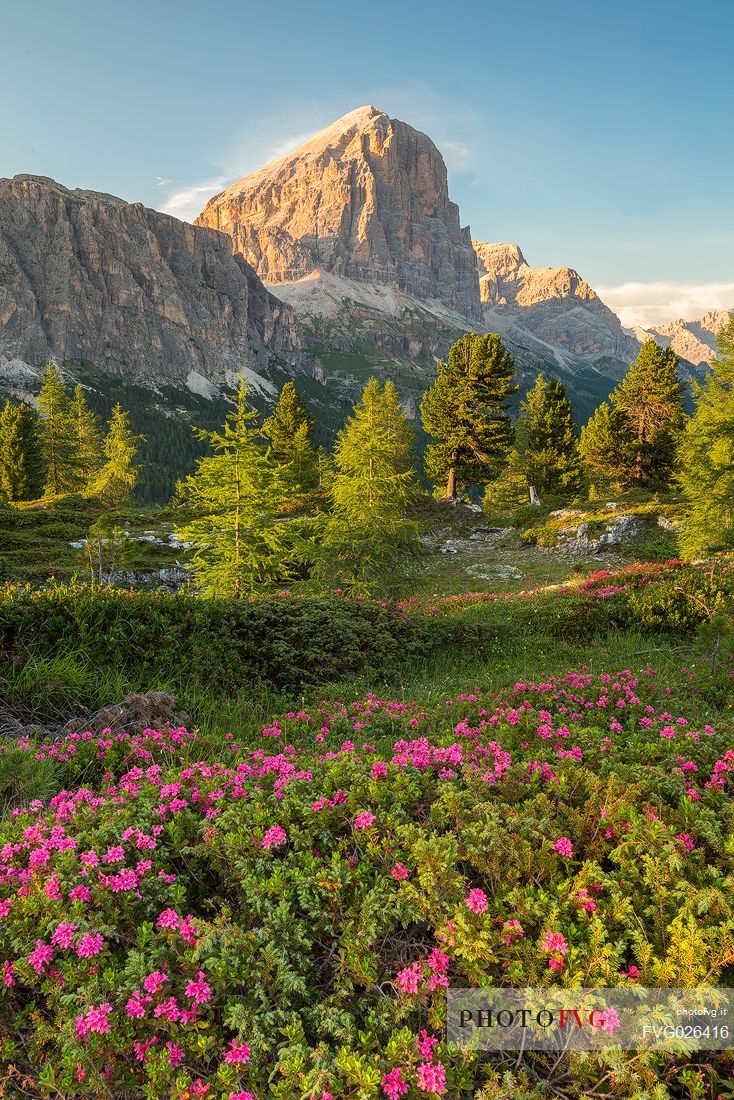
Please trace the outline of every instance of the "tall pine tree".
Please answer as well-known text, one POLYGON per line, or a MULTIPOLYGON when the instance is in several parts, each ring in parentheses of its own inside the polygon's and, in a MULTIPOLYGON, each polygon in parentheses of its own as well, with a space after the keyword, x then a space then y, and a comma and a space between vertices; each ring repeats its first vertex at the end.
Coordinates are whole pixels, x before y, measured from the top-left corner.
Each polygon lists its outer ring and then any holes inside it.
POLYGON ((74 491, 78 486, 77 436, 69 400, 60 375, 56 367, 50 362, 43 371, 37 403, 41 417, 40 432, 41 447, 47 472, 45 490, 46 495, 57 495, 74 491))
POLYGON ((113 409, 103 447, 106 461, 90 484, 90 490, 107 503, 119 506, 129 503, 141 468, 134 463, 142 438, 132 432, 129 413, 125 412, 118 403, 113 409))
POLYGON ((734 316, 718 336, 718 356, 711 364, 704 383, 694 389, 695 411, 688 423, 679 443, 679 480, 688 502, 689 514, 680 538, 681 551, 691 559, 714 551, 734 548, 734 316))
POLYGON ((44 484, 44 467, 37 427, 37 418, 30 406, 24 403, 16 405, 6 402, 0 414, 0 495, 11 501, 35 500, 42 495, 44 484))
POLYGON ((307 491, 317 487, 319 480, 319 457, 311 441, 314 420, 297 391, 294 383, 290 381, 283 385, 278 403, 273 413, 263 421, 262 434, 271 441, 271 456, 280 468, 285 482, 297 490, 307 491))
POLYGON ((582 430, 580 444, 581 457, 591 480, 593 488, 597 491, 611 486, 620 487, 625 479, 628 467, 627 457, 629 442, 629 433, 623 417, 612 406, 608 401, 604 401, 596 410, 582 430))
POLYGON ((282 583, 292 577, 294 564, 293 523, 277 520, 286 493, 277 468, 266 453, 265 439, 255 425, 258 413, 247 405, 247 388, 242 380, 237 394, 235 410, 229 414, 221 431, 198 432, 199 438, 209 440, 213 453, 198 460, 195 472, 187 478, 182 488, 184 497, 195 509, 194 518, 179 529, 180 536, 194 545, 193 569, 198 585, 207 595, 218 596, 247 597, 277 582, 282 583))
POLYGON ((625 481, 632 486, 663 488, 671 483, 674 471, 677 443, 685 422, 683 399, 685 388, 678 375, 678 359, 671 348, 663 348, 651 340, 645 342, 622 382, 610 396, 616 412, 623 418, 627 436, 625 451, 625 481))
POLYGON ((516 442, 517 464, 526 479, 528 487, 534 487, 540 495, 546 494, 570 498, 580 491, 582 483, 582 467, 571 405, 562 383, 553 377, 549 382, 540 374, 533 388, 528 392, 521 406, 516 429, 516 442))
POLYGON ((395 387, 389 381, 382 390, 374 377, 365 387, 360 401, 337 438, 334 456, 336 471, 330 491, 332 509, 323 526, 321 544, 316 553, 313 575, 320 582, 366 592, 391 592, 399 590, 402 579, 415 568, 419 546, 416 527, 406 519, 406 509, 418 491, 412 462, 412 432, 403 414, 395 387))
POLYGON ((484 484, 497 476, 505 462, 512 446, 512 428, 508 411, 510 399, 518 388, 514 383, 514 364, 497 334, 467 334, 453 345, 446 360, 437 362, 437 380, 424 396, 421 406, 423 427, 434 440, 426 449, 426 470, 437 491, 444 499, 455 501, 463 489, 475 484, 484 484))

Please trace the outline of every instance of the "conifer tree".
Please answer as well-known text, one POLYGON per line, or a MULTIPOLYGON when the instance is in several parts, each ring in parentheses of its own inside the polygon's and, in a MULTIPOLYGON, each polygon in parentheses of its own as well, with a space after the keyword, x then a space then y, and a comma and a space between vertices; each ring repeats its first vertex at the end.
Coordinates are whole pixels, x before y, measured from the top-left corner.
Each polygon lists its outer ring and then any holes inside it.
POLYGON ((455 501, 462 490, 472 484, 485 484, 499 473, 511 449, 512 439, 511 421, 507 411, 510 399, 518 387, 513 383, 514 366, 497 333, 483 335, 467 334, 453 345, 446 360, 437 362, 437 380, 424 396, 421 406, 423 427, 434 440, 426 449, 426 470, 437 491, 444 499, 455 501))
POLYGON ((45 491, 46 495, 57 495, 75 490, 78 471, 76 454, 77 438, 69 401, 60 374, 53 364, 49 363, 43 372, 38 398, 38 408, 41 415, 40 434, 41 446, 47 473, 45 491))
POLYGON ((388 381, 383 390, 373 377, 365 387, 360 401, 337 438, 334 456, 336 471, 330 491, 332 510, 325 522, 312 576, 322 581, 360 591, 391 591, 399 588, 400 581, 416 564, 418 545, 416 526, 406 519, 406 509, 418 490, 411 460, 412 433, 402 411, 395 387, 388 381))
POLYGON ((680 538, 681 551, 690 558, 734 547, 734 316, 720 333, 717 340, 718 356, 711 364, 704 383, 694 388, 695 411, 688 423, 679 443, 679 481, 689 503, 689 513, 680 538))
POLYGON ((595 486, 621 485, 626 475, 629 435, 624 419, 612 406, 608 401, 603 401, 597 408, 581 432, 580 451, 582 459, 595 486))
POLYGON ((129 503, 141 468, 134 463, 142 438, 132 432, 129 413, 125 412, 118 403, 113 409, 103 445, 103 449, 106 461, 90 484, 90 491, 108 503, 118 506, 129 503))
POLYGON ((642 346, 636 360, 631 366, 626 376, 610 397, 617 413, 623 417, 628 438, 625 446, 626 483, 640 487, 664 487, 670 484, 673 475, 678 438, 685 422, 683 399, 685 388, 678 375, 678 359, 671 348, 662 348, 652 340, 648 340, 642 346))
POLYGON ((314 420, 298 393, 294 383, 290 381, 283 385, 278 403, 273 413, 263 421, 262 434, 271 441, 271 456, 280 468, 284 483, 296 490, 308 491, 318 486, 318 457, 311 441, 314 420))
POLYGON ((15 405, 7 401, 0 414, 0 494, 10 501, 21 501, 37 499, 43 493, 44 479, 43 462, 35 414, 28 404, 22 403, 15 405))
POLYGON ((70 404, 70 414, 73 424, 75 443, 74 453, 76 469, 74 474, 75 488, 82 490, 95 480, 103 464, 103 449, 102 436, 97 418, 90 409, 81 386, 77 385, 74 390, 73 398, 70 404))
POLYGON ((264 436, 256 427, 257 412, 247 406, 247 387, 241 380, 238 391, 235 410, 228 415, 221 431, 198 431, 199 438, 208 440, 214 453, 199 459, 195 472, 186 479, 183 488, 185 497, 199 514, 179 530, 180 537, 194 544, 193 569, 199 586, 207 595, 218 596, 246 597, 271 584, 288 580, 294 572, 293 524, 276 519, 286 493, 278 470, 266 453, 264 436))
POLYGON ((522 404, 516 430, 516 447, 519 468, 523 473, 529 487, 534 486, 540 495, 547 494, 570 497, 580 490, 582 482, 582 467, 571 405, 562 383, 553 377, 549 382, 540 374, 534 386, 527 394, 522 404))

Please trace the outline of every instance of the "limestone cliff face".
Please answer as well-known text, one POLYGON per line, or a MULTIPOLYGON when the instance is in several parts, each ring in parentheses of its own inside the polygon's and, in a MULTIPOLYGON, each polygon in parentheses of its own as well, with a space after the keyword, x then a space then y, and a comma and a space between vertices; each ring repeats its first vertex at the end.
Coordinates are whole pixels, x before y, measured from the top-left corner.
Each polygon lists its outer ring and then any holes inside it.
POLYGON ((211 199, 195 223, 228 232, 235 248, 268 284, 292 283, 319 269, 338 277, 396 287, 415 298, 438 301, 469 318, 481 319, 477 270, 469 230, 460 226, 458 207, 449 199, 445 164, 436 146, 427 136, 370 105, 351 112, 292 153, 270 162, 211 199))
POLYGON ((233 256, 229 239, 220 233, 190 225, 142 206, 92 191, 70 190, 44 177, 20 176, 0 181, 0 359, 17 365, 41 363, 49 358, 87 360, 97 368, 140 382, 219 383, 242 371, 263 372, 273 355, 294 368, 300 363, 301 347, 294 314, 288 307, 268 293, 255 273, 239 256, 233 256))
POLYGON ((565 355, 591 363, 599 359, 628 360, 636 354, 640 344, 623 329, 617 316, 602 302, 588 283, 570 267, 536 268, 528 265, 518 245, 475 241, 485 323, 491 328, 498 324, 525 331, 565 355))
POLYGON ((734 311, 714 310, 694 321, 677 320, 666 325, 649 328, 646 332, 660 344, 671 347, 678 356, 697 366, 706 366, 716 355, 716 341, 719 333, 734 315, 734 311))

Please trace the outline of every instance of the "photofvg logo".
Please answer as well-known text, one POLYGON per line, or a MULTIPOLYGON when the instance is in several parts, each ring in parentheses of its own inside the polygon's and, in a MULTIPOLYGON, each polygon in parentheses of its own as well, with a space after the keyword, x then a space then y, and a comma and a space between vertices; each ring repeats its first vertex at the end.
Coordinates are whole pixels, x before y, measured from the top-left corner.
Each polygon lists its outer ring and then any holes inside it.
POLYGON ((481 1050, 600 1050, 614 1048, 629 1050, 654 1049, 685 1053, 697 1050, 724 1050, 734 1046, 734 990, 722 988, 667 989, 636 986, 623 988, 600 988, 448 989, 447 1040, 460 1047, 481 1050))

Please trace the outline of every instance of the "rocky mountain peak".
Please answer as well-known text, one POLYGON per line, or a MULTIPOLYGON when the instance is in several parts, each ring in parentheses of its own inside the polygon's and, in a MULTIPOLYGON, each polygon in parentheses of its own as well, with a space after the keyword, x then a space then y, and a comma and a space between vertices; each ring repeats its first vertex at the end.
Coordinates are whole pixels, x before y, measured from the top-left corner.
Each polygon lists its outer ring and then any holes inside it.
POLYGON ((472 244, 477 255, 480 279, 486 275, 496 279, 516 276, 520 268, 527 265, 519 244, 491 243, 474 240, 472 244))
POLYGON ((294 283, 317 270, 359 281, 393 286, 420 299, 437 301, 470 317, 481 317, 476 261, 469 230, 460 226, 458 207, 449 199, 446 167, 440 152, 427 136, 373 106, 364 106, 347 114, 295 150, 262 166, 210 200, 195 223, 229 232, 235 248, 269 285, 294 283))
POLYGON ((710 363, 716 354, 718 334, 728 322, 734 311, 722 310, 712 310, 697 319, 688 321, 679 319, 667 324, 648 328, 645 332, 663 346, 671 346, 677 355, 695 365, 701 366, 710 363))
POLYGON ((510 340, 521 341, 523 332, 549 348, 560 367, 581 360, 589 364, 600 359, 623 361, 636 354, 637 341, 623 329, 618 318, 598 297, 592 288, 572 267, 532 267, 526 261, 518 244, 474 242, 485 325, 506 334, 510 340))

